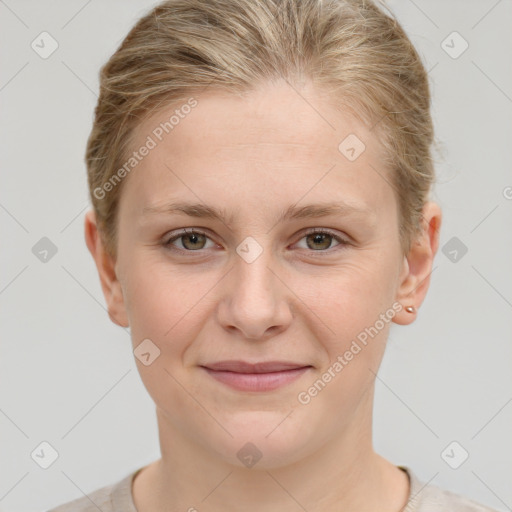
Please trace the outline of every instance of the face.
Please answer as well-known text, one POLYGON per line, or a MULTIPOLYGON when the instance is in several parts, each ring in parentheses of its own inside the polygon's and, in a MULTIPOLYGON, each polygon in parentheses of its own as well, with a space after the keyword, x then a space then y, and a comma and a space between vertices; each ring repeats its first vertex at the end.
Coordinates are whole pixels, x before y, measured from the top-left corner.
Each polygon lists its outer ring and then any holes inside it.
POLYGON ((382 357, 389 328, 401 306, 395 300, 408 267, 400 249, 397 202, 381 164, 383 154, 373 134, 355 118, 335 112, 328 100, 308 84, 298 93, 284 82, 263 87, 242 97, 214 92, 195 96, 196 106, 180 110, 180 103, 162 111, 138 126, 133 141, 134 150, 146 144, 149 136, 157 143, 126 177, 119 205, 118 254, 115 266, 135 350, 144 341, 145 364, 136 359, 142 380, 157 407, 160 428, 205 450, 213 456, 241 466, 237 452, 249 441, 264 455, 259 466, 273 467, 307 457, 326 445, 355 435, 368 440, 374 380, 382 357), (169 133, 156 129, 178 109, 182 114, 169 133), (353 138, 339 146, 352 133, 366 146, 353 138))

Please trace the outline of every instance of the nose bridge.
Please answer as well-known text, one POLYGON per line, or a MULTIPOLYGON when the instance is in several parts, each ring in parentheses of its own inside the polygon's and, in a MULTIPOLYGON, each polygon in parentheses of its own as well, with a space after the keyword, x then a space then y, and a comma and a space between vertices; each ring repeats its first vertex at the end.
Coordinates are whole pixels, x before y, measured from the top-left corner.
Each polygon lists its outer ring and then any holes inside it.
MULTIPOLYGON (((238 254, 235 270, 235 286, 233 290, 234 295, 246 302, 259 301, 261 306, 260 310, 263 311, 263 306, 267 307, 276 300, 274 287, 273 287, 275 276, 270 270, 273 258, 269 249, 262 250, 259 255, 255 255, 255 250, 252 246, 245 255, 249 257, 248 259, 238 254)), ((239 246, 237 253, 243 249, 239 246)))
POLYGON ((291 314, 284 287, 271 269, 275 267, 274 260, 270 247, 266 247, 251 237, 247 237, 236 249, 235 262, 222 304, 220 320, 224 327, 232 330, 236 328, 247 338, 256 339, 264 337, 268 330, 274 333, 278 329, 282 329, 291 321, 291 314))

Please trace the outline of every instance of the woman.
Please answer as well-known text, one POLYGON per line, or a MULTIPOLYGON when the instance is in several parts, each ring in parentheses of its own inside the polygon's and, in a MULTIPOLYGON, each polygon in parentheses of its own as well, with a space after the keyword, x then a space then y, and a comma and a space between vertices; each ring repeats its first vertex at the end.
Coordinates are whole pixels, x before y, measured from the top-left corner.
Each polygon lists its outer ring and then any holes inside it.
POLYGON ((136 361, 145 386, 156 405, 162 458, 112 484, 58 508, 54 512, 95 510, 153 512, 175 510, 316 511, 490 511, 466 498, 420 482, 408 467, 398 467, 377 454, 372 448, 372 412, 375 381, 391 324, 407 325, 414 321, 427 292, 441 224, 441 208, 428 198, 435 174, 430 153, 433 140, 428 77, 415 49, 398 23, 369 1, 273 0, 170 0, 155 8, 137 23, 101 72, 100 94, 86 156, 93 209, 85 216, 85 237, 98 270, 111 321, 130 329, 136 361))

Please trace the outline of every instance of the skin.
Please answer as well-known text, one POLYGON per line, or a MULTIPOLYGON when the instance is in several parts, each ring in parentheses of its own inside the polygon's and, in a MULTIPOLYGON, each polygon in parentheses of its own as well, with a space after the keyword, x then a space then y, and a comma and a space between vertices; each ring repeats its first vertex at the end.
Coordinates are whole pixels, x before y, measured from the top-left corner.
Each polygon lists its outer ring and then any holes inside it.
MULTIPOLYGON (((404 310, 409 304, 419 308, 427 293, 432 263, 438 247, 441 212, 438 205, 428 201, 423 211, 423 232, 404 256, 398 237, 398 207, 392 187, 371 166, 384 176, 381 150, 373 133, 354 117, 334 111, 328 99, 308 83, 298 92, 284 82, 274 82, 241 97, 215 91, 195 96, 199 103, 125 178, 119 206, 117 258, 106 255, 92 210, 85 215, 85 238, 98 270, 110 317, 119 326, 130 327, 134 349, 147 337, 160 349, 160 355, 149 367, 136 360, 143 383, 156 405, 162 458, 145 467, 134 479, 132 492, 138 512, 184 510, 300 511, 398 511, 408 502, 409 486, 406 474, 372 450, 372 416, 375 376, 381 363, 391 323, 407 325, 417 316, 404 310), (214 379, 198 365, 227 359, 254 361, 289 360, 313 366, 295 381, 270 392, 237 392, 214 379), (404 306, 308 404, 301 404, 296 397, 319 379, 365 328, 373 325, 395 302, 404 306), (275 223, 280 213, 290 205, 347 201, 368 207, 367 213, 298 219, 275 223), (205 203, 235 214, 224 221, 167 213, 143 215, 143 208, 174 200, 205 203), (367 147, 353 163, 337 150, 341 141, 353 132, 367 147), (255 238, 263 252, 249 264, 235 250, 247 236, 255 238), (196 240, 176 238, 173 252, 164 243, 182 228, 201 228, 209 238, 196 240), (237 458, 238 451, 251 441, 263 456, 249 469, 237 458), (327 228, 350 243, 341 246, 333 236, 320 241, 303 233, 306 228, 327 228)), ((132 148, 139 148, 159 123, 169 118, 178 105, 171 105, 137 127, 132 148)))

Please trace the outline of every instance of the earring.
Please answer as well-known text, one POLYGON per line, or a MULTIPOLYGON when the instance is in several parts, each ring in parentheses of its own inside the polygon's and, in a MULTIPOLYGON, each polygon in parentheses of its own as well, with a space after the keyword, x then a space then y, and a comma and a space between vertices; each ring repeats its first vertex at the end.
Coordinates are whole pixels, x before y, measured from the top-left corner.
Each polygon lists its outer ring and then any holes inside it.
POLYGON ((413 306, 409 306, 405 308, 406 311, 410 313, 414 313, 416 312, 416 308, 413 306))

